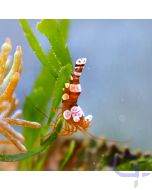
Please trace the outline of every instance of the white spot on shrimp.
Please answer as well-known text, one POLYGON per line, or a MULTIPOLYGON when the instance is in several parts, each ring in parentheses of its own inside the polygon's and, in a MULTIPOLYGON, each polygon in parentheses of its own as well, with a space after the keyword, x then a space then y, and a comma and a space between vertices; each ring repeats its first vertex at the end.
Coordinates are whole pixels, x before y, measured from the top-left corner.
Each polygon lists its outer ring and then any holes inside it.
POLYGON ((79 58, 76 62, 77 65, 82 65, 86 63, 87 59, 85 58, 79 58))
POLYGON ((73 106, 71 109, 72 117, 78 116, 80 119, 84 114, 82 110, 79 106, 73 106))
POLYGON ((84 114, 82 110, 80 110, 77 114, 77 115, 80 119, 84 114))
POLYGON ((91 115, 89 115, 85 117, 85 120, 91 122, 93 118, 93 116, 91 115))
MULTIPOLYGON (((74 121, 75 116, 77 118, 78 116, 79 120, 80 120, 80 119, 84 114, 82 110, 79 106, 73 106, 71 109, 71 113, 74 121)), ((75 120, 77 120, 76 118, 75 120)))
POLYGON ((69 120, 71 117, 71 111, 70 110, 66 110, 63 112, 63 116, 65 120, 69 120))
POLYGON ((73 118, 74 122, 79 122, 80 120, 81 119, 77 116, 76 116, 74 117, 73 118))
POLYGON ((79 84, 70 84, 70 91, 73 92, 81 92, 81 85, 79 84))
POLYGON ((68 100, 69 99, 69 95, 66 93, 64 93, 62 97, 63 100, 68 100))
POLYGON ((71 112, 76 113, 80 110, 79 107, 80 106, 74 106, 71 108, 71 112))
POLYGON ((76 72, 75 70, 74 75, 79 76, 81 76, 81 72, 76 72))
POLYGON ((65 83, 65 88, 69 88, 70 84, 69 83, 65 83))

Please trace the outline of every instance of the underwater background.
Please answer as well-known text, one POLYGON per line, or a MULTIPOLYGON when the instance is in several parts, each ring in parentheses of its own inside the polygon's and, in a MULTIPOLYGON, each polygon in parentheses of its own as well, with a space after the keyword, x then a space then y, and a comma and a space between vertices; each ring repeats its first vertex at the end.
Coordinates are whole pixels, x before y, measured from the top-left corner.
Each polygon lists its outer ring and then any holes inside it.
MULTIPOLYGON (((91 113, 94 117, 90 131, 95 135, 101 135, 111 139, 124 141, 128 141, 128 145, 133 149, 152 150, 150 141, 152 132, 152 113, 151 109, 152 105, 152 86, 151 88, 152 75, 152 20, 71 20, 71 24, 69 34, 68 46, 74 63, 78 57, 87 57, 88 63, 81 78, 82 92, 79 101, 80 105, 84 111, 86 115, 91 113)), ((2 44, 6 37, 10 37, 14 48, 17 45, 21 45, 23 50, 23 60, 24 70, 16 92, 17 96, 20 100, 20 107, 21 107, 26 95, 28 95, 31 89, 35 79, 41 67, 41 64, 33 52, 24 36, 22 29, 19 24, 18 20, 0 20, 0 44, 2 44)), ((43 48, 48 52, 49 44, 45 37, 40 34, 35 28, 36 24, 38 20, 29 20, 30 25, 38 38, 43 48)), ((15 49, 13 49, 12 54, 13 55, 15 49)))

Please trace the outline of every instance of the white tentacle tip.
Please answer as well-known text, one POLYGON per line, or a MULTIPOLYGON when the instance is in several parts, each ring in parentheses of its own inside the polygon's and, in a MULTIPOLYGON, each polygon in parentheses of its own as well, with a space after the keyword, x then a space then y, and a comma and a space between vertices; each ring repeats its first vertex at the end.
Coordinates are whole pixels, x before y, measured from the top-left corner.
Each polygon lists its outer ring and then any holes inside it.
POLYGON ((2 45, 1 50, 5 52, 5 53, 9 53, 12 49, 11 41, 10 38, 6 38, 6 40, 4 44, 2 45))
POLYGON ((15 56, 22 56, 22 50, 21 46, 17 46, 16 49, 15 56))

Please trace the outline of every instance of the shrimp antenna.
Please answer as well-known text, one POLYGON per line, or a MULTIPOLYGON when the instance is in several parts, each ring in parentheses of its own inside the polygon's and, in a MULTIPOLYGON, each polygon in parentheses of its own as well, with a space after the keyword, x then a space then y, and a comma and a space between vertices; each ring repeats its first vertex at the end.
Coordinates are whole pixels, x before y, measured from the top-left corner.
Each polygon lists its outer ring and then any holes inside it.
POLYGON ((34 104, 30 98, 26 95, 24 91, 23 92, 24 96, 28 99, 26 100, 29 101, 35 110, 36 110, 42 115, 46 118, 48 119, 49 117, 42 111, 36 106, 34 104))
POLYGON ((105 140, 109 142, 116 143, 128 143, 129 141, 130 140, 124 141, 115 140, 111 139, 107 139, 100 137, 95 136, 90 133, 90 132, 83 129, 79 127, 80 131, 85 135, 94 140, 104 141, 105 140))

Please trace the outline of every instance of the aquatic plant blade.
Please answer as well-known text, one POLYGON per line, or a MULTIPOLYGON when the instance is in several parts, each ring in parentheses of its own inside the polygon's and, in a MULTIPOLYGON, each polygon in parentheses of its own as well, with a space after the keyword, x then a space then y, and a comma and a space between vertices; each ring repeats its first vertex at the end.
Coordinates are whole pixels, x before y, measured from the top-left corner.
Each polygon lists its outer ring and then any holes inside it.
POLYGON ((56 128, 49 137, 49 138, 45 140, 42 144, 33 151, 25 153, 25 154, 8 155, 3 155, 5 154, 0 155, 0 161, 8 162, 12 162, 22 160, 38 154, 43 151, 49 146, 50 146, 52 142, 53 142, 57 139, 58 135, 58 134, 60 131, 62 127, 63 122, 64 121, 60 120, 59 121, 56 128))
POLYGON ((72 140, 70 143, 69 147, 65 155, 63 160, 61 162, 59 167, 61 171, 62 170, 63 170, 65 166, 70 159, 74 151, 76 143, 76 141, 72 140))
MULTIPOLYGON (((48 120, 47 115, 48 105, 50 101, 50 98, 52 94, 54 88, 55 82, 55 80, 53 76, 49 74, 49 72, 46 67, 43 67, 35 82, 33 89, 29 96, 27 97, 23 106, 23 115, 26 120, 31 120, 36 121, 42 124, 43 124, 45 120, 48 120)), ((24 131, 24 135, 26 138, 25 144, 29 150, 34 147, 34 142, 36 142, 37 138, 40 137, 40 133, 44 130, 43 128, 45 127, 43 127, 39 130, 33 130, 29 128, 25 128, 24 131)))
MULTIPOLYGON (((66 46, 66 42, 68 37, 69 26, 70 22, 68 19, 62 19, 62 21, 61 19, 59 23, 60 29, 60 31, 62 35, 62 37, 64 41, 64 42, 66 46)), ((60 61, 58 59, 55 53, 54 54, 54 50, 53 52, 51 46, 48 53, 48 60, 49 64, 52 64, 52 61, 56 67, 57 72, 58 71, 60 70, 62 65, 60 61)))
MULTIPOLYGON (((26 127, 24 131, 23 130, 24 135, 26 138, 25 145, 27 146, 28 150, 32 151, 37 143, 39 143, 40 137, 40 136, 45 134, 48 128, 48 126, 44 123, 47 113, 48 107, 52 94, 54 90, 55 82, 58 77, 60 73, 61 66, 62 66, 58 58, 52 49, 53 48, 50 49, 48 54, 45 54, 39 43, 37 39, 26 20, 20 20, 21 25, 24 31, 26 37, 31 47, 41 62, 43 66, 34 84, 33 89, 29 96, 26 99, 24 105, 23 113, 24 117, 28 120, 34 120, 39 122, 42 124, 44 124, 41 130, 32 130, 26 127), (43 54, 45 58, 43 61, 43 54)), ((68 33, 69 21, 67 20, 63 20, 65 21, 60 20, 58 28, 61 30, 59 34, 63 35, 63 40, 64 44, 65 44, 67 36, 68 36, 67 31, 68 33)), ((30 160, 27 159, 25 165, 29 164, 30 160)), ((58 35, 56 33, 52 33, 52 36, 58 35)), ((56 32, 55 30, 52 31, 56 32)), ((57 45, 60 46, 60 44, 57 45)))
MULTIPOLYGON (((41 87, 36 89, 27 97, 23 106, 23 115, 24 119, 29 120, 31 120, 36 121, 41 123, 43 121, 44 117, 38 110, 36 110, 34 106, 36 106, 38 109, 41 105, 41 111, 45 110, 45 106, 42 103, 42 96, 44 99, 45 95, 45 94, 42 88, 41 87), (41 98, 40 96, 41 94, 41 98)), ((38 138, 40 138, 40 129, 34 130, 36 129, 25 128, 23 131, 23 133, 25 137, 25 144, 28 150, 32 150, 32 149, 34 145, 37 141, 38 138)))
POLYGON ((63 89, 66 82, 68 82, 69 79, 72 71, 72 67, 71 65, 67 65, 63 67, 62 68, 60 71, 59 76, 55 84, 52 100, 52 102, 49 118, 48 123, 50 123, 53 119, 60 104, 63 92, 63 89))
POLYGON ((40 22, 37 26, 37 29, 43 34, 47 37, 50 42, 52 49, 54 52, 56 56, 62 65, 72 64, 72 62, 68 48, 66 44, 63 35, 62 37, 62 32, 60 30, 60 26, 58 21, 56 20, 50 19, 46 19, 41 21, 40 22))
POLYGON ((33 170, 36 171, 41 171, 45 162, 49 155, 50 151, 49 152, 50 148, 51 147, 48 147, 45 152, 41 158, 37 160, 36 164, 33 170))
MULTIPOLYGON (((27 38, 27 39, 33 50, 36 54, 40 61, 42 61, 43 66, 40 73, 37 78, 33 87, 33 89, 31 93, 26 99, 24 104, 23 113, 25 119, 29 120, 33 120, 41 123, 42 124, 45 119, 47 112, 47 107, 50 101, 51 96, 54 88, 55 82, 56 77, 57 78, 58 74, 55 74, 55 77, 51 75, 50 69, 52 69, 48 66, 51 65, 59 71, 61 69, 60 68, 56 66, 58 65, 58 61, 55 55, 52 50, 47 56, 47 58, 35 36, 28 23, 26 20, 20 20, 21 25, 27 38), (44 63, 43 65, 43 61, 46 61, 45 65, 44 63), (44 55, 45 59, 43 60, 42 60, 44 55), (46 64, 47 62, 48 60, 48 64, 46 64), (34 109, 37 108, 39 109, 34 109)), ((40 136, 40 130, 35 131, 35 130, 27 128, 25 128, 24 133, 24 134, 26 138, 26 142, 25 143, 28 149, 30 150, 34 147, 34 143, 40 136)), ((61 19, 60 23, 62 23, 62 31, 67 38, 68 26, 67 21, 64 21, 64 25, 61 19)), ((43 129, 41 131, 43 135, 48 128, 47 125, 44 125, 43 129)), ((51 35, 55 35, 57 34, 53 34, 51 35)))
POLYGON ((62 19, 61 21, 60 19, 59 25, 60 23, 60 28, 63 38, 63 39, 65 42, 66 43, 68 36, 69 27, 70 23, 70 20, 66 19, 62 19))
POLYGON ((33 51, 36 55, 42 64, 42 65, 47 66, 49 71, 50 71, 50 75, 51 73, 56 79, 57 75, 57 71, 55 66, 52 62, 52 64, 48 64, 50 63, 47 56, 43 50, 37 39, 29 25, 27 21, 28 20, 23 19, 19 20, 20 22, 20 24, 24 32, 25 37, 26 37, 29 44, 33 51))
POLYGON ((27 39, 29 44, 33 51, 39 59, 41 63, 45 65, 46 64, 48 60, 47 61, 47 56, 40 45, 36 37, 30 27, 27 21, 28 20, 22 19, 19 20, 21 27, 22 25, 22 28, 24 32, 24 34, 27 39))

